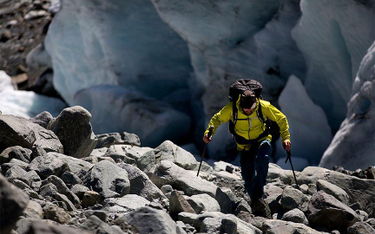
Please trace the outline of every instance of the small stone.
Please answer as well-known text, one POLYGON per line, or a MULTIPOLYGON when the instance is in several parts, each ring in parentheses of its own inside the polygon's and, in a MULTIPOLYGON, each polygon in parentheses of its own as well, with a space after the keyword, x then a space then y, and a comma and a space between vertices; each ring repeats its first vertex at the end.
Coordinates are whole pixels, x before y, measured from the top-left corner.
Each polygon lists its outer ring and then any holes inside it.
POLYGON ((100 194, 94 191, 86 191, 83 196, 82 203, 81 203, 83 207, 86 207, 93 206, 101 201, 101 197, 100 194))

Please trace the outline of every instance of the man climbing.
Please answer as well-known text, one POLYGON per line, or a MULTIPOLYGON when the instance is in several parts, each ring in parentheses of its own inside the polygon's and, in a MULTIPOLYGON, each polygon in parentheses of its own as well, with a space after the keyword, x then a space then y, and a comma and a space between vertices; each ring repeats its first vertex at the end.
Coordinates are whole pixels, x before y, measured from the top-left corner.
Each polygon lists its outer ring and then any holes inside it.
POLYGON ((240 153, 240 160, 242 176, 245 182, 245 188, 251 200, 251 205, 254 213, 266 217, 271 218, 271 213, 269 208, 263 198, 264 189, 263 188, 266 183, 269 162, 272 151, 271 143, 272 137, 269 133, 269 121, 275 121, 279 127, 283 146, 286 151, 290 151, 291 145, 288 122, 284 114, 268 102, 260 98, 260 94, 262 87, 259 82, 252 80, 239 80, 240 82, 231 86, 238 91, 233 93, 230 89, 230 94, 231 100, 217 113, 212 117, 209 123, 209 127, 213 125, 213 131, 211 137, 208 137, 209 128, 205 131, 203 140, 206 144, 210 142, 217 128, 222 124, 230 121, 229 126, 230 131, 236 140, 237 148, 240 153))

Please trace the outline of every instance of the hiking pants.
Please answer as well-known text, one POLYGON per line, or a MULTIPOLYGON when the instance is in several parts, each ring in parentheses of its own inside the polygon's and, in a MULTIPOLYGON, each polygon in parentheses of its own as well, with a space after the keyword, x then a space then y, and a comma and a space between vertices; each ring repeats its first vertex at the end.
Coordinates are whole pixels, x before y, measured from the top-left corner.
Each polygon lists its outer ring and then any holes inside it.
POLYGON ((250 150, 246 151, 241 151, 240 154, 241 174, 245 182, 245 188, 247 192, 251 199, 251 203, 257 199, 262 198, 264 191, 263 187, 264 187, 266 183, 266 179, 268 171, 268 166, 270 158, 272 152, 272 148, 271 144, 269 140, 265 140, 258 144, 253 146, 250 150))

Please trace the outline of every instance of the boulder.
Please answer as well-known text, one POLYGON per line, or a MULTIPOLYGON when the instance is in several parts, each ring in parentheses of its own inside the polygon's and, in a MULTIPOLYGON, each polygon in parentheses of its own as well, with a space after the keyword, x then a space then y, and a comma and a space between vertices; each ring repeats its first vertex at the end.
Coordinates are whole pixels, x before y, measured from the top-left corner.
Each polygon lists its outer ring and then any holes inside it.
POLYGON ((195 211, 188 201, 176 190, 175 190, 171 193, 170 199, 169 214, 175 221, 177 218, 178 213, 183 212, 196 213, 195 211))
POLYGON ((96 147, 96 148, 107 147, 107 148, 111 146, 112 145, 119 145, 123 144, 128 145, 141 147, 141 143, 139 138, 136 134, 132 133, 124 132, 120 133, 114 132, 116 133, 107 133, 96 135, 96 137, 98 140, 96 147))
POLYGON ((176 145, 172 141, 166 140, 156 148, 152 152, 145 154, 139 159, 137 163, 139 168, 143 169, 144 168, 148 169, 164 160, 170 161, 183 168, 187 170, 192 170, 196 168, 199 164, 195 158, 191 153, 176 145))
POLYGON ((145 198, 150 201, 154 201, 164 203, 167 199, 167 198, 159 188, 150 180, 146 174, 136 167, 126 164, 120 164, 119 166, 127 171, 129 180, 130 182, 130 188, 129 193, 132 194, 136 194, 140 196, 145 198))
POLYGON ((2 152, 0 155, 0 164, 6 163, 13 159, 13 158, 18 159, 24 162, 29 163, 31 159, 31 156, 32 152, 30 149, 24 148, 20 146, 11 146, 13 147, 9 147, 2 151, 2 152))
POLYGON ((23 219, 24 218, 41 219, 45 216, 45 214, 40 204, 39 203, 32 200, 30 200, 22 214, 23 219))
POLYGON ((289 211, 284 214, 281 219, 285 221, 288 221, 296 223, 301 223, 305 225, 309 225, 308 220, 305 215, 302 211, 296 208, 294 209, 289 211))
POLYGON ((41 178, 44 179, 52 175, 55 175, 59 177, 62 175, 65 170, 67 170, 68 165, 61 159, 60 155, 48 154, 44 156, 39 156, 32 160, 29 166, 28 167, 29 170, 33 170, 36 171, 41 178))
POLYGON ((85 191, 82 198, 82 206, 85 207, 93 206, 101 201, 101 197, 100 194, 94 191, 85 191))
POLYGON ((149 201, 142 197, 135 194, 128 194, 124 196, 117 198, 109 198, 104 200, 104 211, 117 214, 126 213, 133 211, 139 208, 144 207, 150 204, 150 201, 149 201))
POLYGON ((87 110, 82 107, 78 106, 72 106, 74 107, 65 108, 54 120, 49 123, 48 128, 52 130, 58 137, 64 147, 64 154, 74 157, 79 158, 83 158, 89 156, 93 149, 95 148, 97 140, 94 134, 90 123, 91 115, 87 110))
POLYGON ((347 193, 341 188, 327 181, 323 180, 318 180, 317 183, 317 189, 320 190, 321 190, 333 196, 340 201, 347 205, 349 204, 349 197, 347 193))
POLYGON ((315 230, 303 224, 299 223, 289 222, 281 220, 267 220, 263 222, 262 229, 264 234, 282 234, 286 233, 311 234, 321 234, 321 232, 315 230))
POLYGON ((27 195, 21 190, 10 183, 0 174, 0 194, 1 192, 0 201, 0 227, 1 225, 0 234, 9 234, 12 229, 16 223, 19 217, 27 206, 29 199, 27 195))
POLYGON ((186 199, 195 211, 195 213, 200 213, 208 211, 209 212, 216 212, 221 210, 218 201, 214 198, 210 196, 207 194, 197 194, 199 195, 194 195, 186 199))
POLYGON ((119 160, 120 160, 128 164, 136 164, 137 160, 143 155, 147 152, 153 150, 152 148, 148 147, 143 147, 128 145, 120 144, 122 145, 112 145, 108 148, 105 148, 106 150, 103 156, 110 157, 117 162, 119 160))
POLYGON ((168 234, 177 234, 176 230, 178 225, 174 222, 168 214, 163 211, 158 210, 148 207, 143 207, 135 210, 126 214, 119 218, 114 221, 115 224, 121 227, 129 224, 137 229, 140 234, 150 233, 151 229, 153 233, 168 234))
POLYGON ((71 220, 71 216, 63 209, 55 205, 51 204, 50 205, 46 205, 43 209, 44 214, 44 218, 47 219, 52 220, 61 224, 68 224, 71 220))
POLYGON ((42 186, 46 185, 47 184, 51 184, 55 185, 58 193, 63 194, 76 206, 77 206, 80 204, 80 200, 66 185, 63 180, 58 177, 54 175, 49 176, 49 177, 42 181, 42 186))
POLYGON ((309 198, 308 196, 304 194, 300 191, 290 186, 289 186, 284 189, 284 190, 281 197, 280 201, 279 201, 282 207, 287 210, 291 210, 297 208, 298 208, 303 211, 306 211, 308 206, 309 198))
POLYGON ((26 234, 44 234, 48 233, 61 234, 89 234, 91 233, 80 229, 79 229, 63 226, 59 226, 50 224, 42 221, 34 221, 36 222, 32 222, 28 231, 26 234))
POLYGON ((218 187, 216 191, 215 199, 217 200, 220 206, 222 212, 227 214, 227 213, 231 214, 236 207, 235 206, 235 205, 238 201, 238 199, 231 189, 226 187, 218 187))
POLYGON ((54 200, 58 202, 62 202, 60 204, 62 205, 65 210, 71 211, 75 211, 76 209, 76 208, 66 195, 62 194, 57 191, 58 189, 54 184, 50 183, 48 183, 40 188, 39 195, 45 197, 49 197, 54 200))
POLYGON ((119 226, 113 225, 111 226, 105 222, 101 220, 96 216, 92 215, 94 216, 90 216, 82 225, 83 228, 93 233, 113 234, 120 234, 124 233, 119 226))
POLYGON ((43 112, 39 114, 32 118, 30 118, 30 121, 41 126, 42 127, 47 129, 49 123, 53 120, 53 116, 47 111, 43 111, 43 112))
POLYGON ((347 231, 348 234, 371 234, 375 233, 375 228, 372 227, 368 224, 364 222, 356 222, 356 223, 348 228, 347 231))
POLYGON ((327 228, 330 230, 344 230, 359 220, 358 215, 349 207, 332 196, 321 191, 313 195, 309 203, 307 214, 308 219, 311 225, 318 227, 322 227, 327 228))
POLYGON ((95 166, 91 168, 87 175, 86 184, 91 187, 95 191, 99 193, 105 200, 105 198, 118 197, 123 196, 129 193, 130 189, 130 182, 128 178, 128 174, 127 171, 121 168, 115 164, 106 160, 98 162, 95 166))
POLYGON ((166 160, 162 160, 158 165, 154 173, 150 177, 151 181, 152 181, 159 187, 160 187, 166 184, 170 184, 174 188, 183 191, 187 195, 191 196, 197 194, 205 193, 213 197, 215 197, 217 186, 210 182, 202 179, 178 166, 172 162, 166 160))
POLYGON ((320 179, 325 180, 343 189, 349 196, 349 203, 352 209, 360 209, 366 211, 370 217, 375 217, 375 202, 373 198, 375 195, 375 180, 367 179, 362 179, 352 176, 348 175, 338 172, 329 170, 325 168, 317 167, 307 167, 299 174, 298 179, 303 183, 309 184, 311 183, 315 184, 320 179), (363 188, 366 188, 366 192, 363 192, 363 188))
POLYGON ((47 152, 54 152, 63 153, 63 146, 58 137, 53 132, 42 127, 24 118, 11 115, 0 115, 0 136, 1 148, 5 148, 18 145, 19 146, 32 150, 37 147, 42 149, 47 152))

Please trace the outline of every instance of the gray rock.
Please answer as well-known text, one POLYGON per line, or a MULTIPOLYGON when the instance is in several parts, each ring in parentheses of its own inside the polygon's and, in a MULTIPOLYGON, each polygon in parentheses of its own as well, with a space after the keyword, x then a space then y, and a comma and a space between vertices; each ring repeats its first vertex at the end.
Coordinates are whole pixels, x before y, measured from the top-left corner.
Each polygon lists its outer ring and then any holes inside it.
POLYGON ((220 233, 235 234, 237 234, 237 219, 232 215, 227 215, 222 218, 221 223, 220 233))
POLYGON ((88 210, 84 211, 84 213, 86 217, 95 216, 97 217, 104 222, 107 222, 108 221, 108 217, 105 211, 99 210, 88 210))
POLYGON ((26 234, 44 234, 48 233, 61 234, 90 234, 89 232, 79 229, 71 228, 73 227, 59 226, 40 221, 34 221, 36 222, 32 222, 29 229, 26 234))
POLYGON ((150 176, 151 181, 152 181, 159 187, 160 187, 166 184, 170 184, 174 188, 183 191, 187 195, 191 196, 197 194, 206 193, 213 197, 215 197, 217 186, 212 183, 197 177, 195 173, 191 173, 183 168, 179 167, 172 162, 166 160, 162 160, 158 166, 156 171, 150 176))
POLYGON ((322 179, 327 181, 343 189, 349 196, 349 203, 352 209, 358 209, 366 211, 370 217, 375 217, 375 200, 372 198, 375 197, 375 180, 367 179, 361 179, 359 178, 323 168, 317 167, 307 167, 300 173, 299 179, 304 183, 308 184, 312 183, 315 184, 317 180, 322 179), (362 188, 366 188, 366 193, 363 192, 362 188))
POLYGON ((6 163, 13 159, 13 158, 18 159, 24 162, 29 163, 31 158, 32 151, 30 149, 24 148, 20 146, 13 146, 5 149, 0 155, 0 164, 6 163))
POLYGON ((85 223, 82 224, 82 227, 86 230, 90 231, 91 233, 102 234, 124 234, 120 227, 116 226, 111 226, 108 224, 104 222, 96 216, 93 215, 87 219, 85 223))
POLYGON ((232 191, 230 188, 222 187, 218 187, 217 189, 215 198, 218 202, 221 208, 221 212, 226 213, 232 213, 235 208, 235 204, 238 202, 238 198, 236 196, 232 191))
POLYGON ((280 212, 282 208, 279 202, 281 198, 283 193, 283 189, 277 186, 271 184, 267 184, 264 188, 265 201, 269 206, 270 209, 272 213, 278 213, 280 212))
POLYGON ((74 157, 79 158, 83 158, 89 156, 93 149, 95 148, 97 140, 94 134, 90 123, 91 115, 87 110, 80 106, 75 106, 66 108, 52 121, 50 123, 48 127, 50 129, 57 135, 61 142, 64 147, 64 154, 74 157))
POLYGON ((238 202, 236 209, 235 207, 235 209, 234 213, 237 217, 241 217, 246 215, 250 215, 252 213, 252 209, 246 200, 242 199, 238 202))
POLYGON ((152 152, 144 154, 137 162, 137 166, 142 170, 148 172, 149 168, 154 166, 159 163, 163 160, 167 160, 172 162, 181 167, 187 170, 191 170, 196 169, 199 164, 191 153, 176 145, 172 141, 167 140, 160 145, 152 152))
POLYGON ((101 197, 100 194, 94 191, 86 191, 83 195, 82 202, 83 203, 81 203, 83 207, 88 207, 93 206, 101 201, 101 197))
POLYGON ((356 212, 360 218, 360 219, 362 222, 367 220, 369 217, 369 216, 365 211, 361 210, 356 210, 356 212))
POLYGON ((39 194, 44 197, 48 196, 57 201, 62 202, 68 211, 72 211, 76 210, 76 208, 72 202, 63 194, 58 193, 57 190, 58 190, 56 186, 54 184, 50 183, 48 183, 40 188, 40 190, 39 194))
POLYGON ((262 227, 263 233, 268 234, 281 234, 285 233, 304 234, 321 234, 321 232, 315 230, 303 224, 299 223, 290 222, 279 220, 265 220, 263 223, 262 227))
POLYGON ((375 218, 371 218, 367 220, 366 221, 367 225, 368 224, 375 229, 375 218))
POLYGON ((206 194, 197 194, 199 195, 194 195, 186 199, 194 210, 197 214, 208 211, 211 212, 216 212, 221 210, 218 201, 212 197, 206 194))
POLYGON ((98 140, 98 142, 96 146, 97 148, 106 147, 108 148, 112 145, 123 144, 125 144, 133 146, 141 146, 141 143, 139 138, 136 134, 124 132, 122 133, 110 133, 100 134, 96 136, 98 140))
POLYGON ((27 195, 21 190, 10 183, 0 174, 0 215, 1 219, 0 220, 0 226, 1 228, 0 233, 5 234, 10 232, 16 223, 19 217, 27 206, 29 199, 27 195))
POLYGON ((56 176, 60 177, 67 168, 69 166, 59 157, 55 157, 57 156, 52 154, 48 154, 46 155, 37 157, 31 161, 30 165, 28 166, 28 170, 32 170, 36 171, 41 178, 44 179, 52 175, 56 175, 56 176))
POLYGON ((199 232, 210 234, 214 234, 219 233, 221 225, 221 221, 222 221, 221 217, 219 218, 212 218, 208 217, 203 220, 199 229, 199 232))
POLYGON ((26 119, 19 117, 11 115, 0 115, 0 124, 2 127, 0 130, 0 142, 2 143, 2 147, 6 148, 17 145, 31 150, 36 147, 39 147, 43 150, 47 152, 56 152, 63 153, 63 146, 60 141, 58 137, 51 131, 44 128, 26 119))
POLYGON ((66 195, 69 200, 76 206, 78 206, 80 203, 80 199, 71 191, 69 189, 66 185, 63 180, 54 175, 49 176, 49 177, 42 181, 42 186, 48 184, 53 184, 56 186, 57 190, 58 193, 66 195))
POLYGON ((82 182, 82 181, 76 174, 69 171, 65 171, 62 175, 61 178, 68 187, 70 188, 74 185, 83 183, 82 182))
POLYGON ((48 224, 50 225, 59 224, 54 221, 45 219, 43 220, 39 219, 25 218, 24 219, 20 219, 16 224, 16 226, 15 231, 19 234, 24 234, 28 233, 29 230, 32 223, 37 222, 44 222, 47 226, 48 224))
POLYGON ((354 225, 350 226, 347 230, 347 234, 373 234, 375 233, 375 229, 368 224, 364 222, 356 222, 354 225))
POLYGON ((17 179, 18 179, 24 182, 29 185, 30 185, 30 182, 26 177, 27 172, 23 169, 20 167, 16 165, 15 165, 10 168, 10 169, 6 171, 5 176, 8 180, 17 179))
POLYGON ((130 182, 128 178, 128 174, 127 171, 112 163, 106 160, 98 162, 89 172, 88 175, 88 181, 86 181, 86 184, 101 195, 105 200, 105 198, 118 197, 123 196, 129 193, 130 189, 130 182))
POLYGON ((152 201, 159 202, 163 204, 167 199, 167 198, 159 188, 150 180, 146 174, 136 167, 132 166, 128 164, 120 164, 119 166, 127 171, 129 180, 130 182, 130 188, 129 193, 132 194, 136 194, 143 197, 152 202, 152 201))
POLYGON ((306 211, 307 209, 309 198, 304 194, 300 191, 292 187, 289 186, 284 189, 280 201, 281 206, 285 209, 287 210, 291 210, 297 208, 303 211, 306 211))
POLYGON ((294 209, 289 211, 284 214, 281 219, 285 221, 290 221, 296 223, 300 223, 304 224, 308 226, 308 221, 304 213, 300 210, 296 208, 294 209))
POLYGON ((320 190, 321 190, 333 196, 345 204, 349 205, 349 197, 347 193, 344 190, 337 186, 327 181, 323 180, 318 180, 317 183, 317 189, 320 190))
POLYGON ((109 157, 110 157, 116 161, 120 160, 126 163, 131 164, 136 164, 136 163, 141 156, 147 152, 153 150, 152 148, 148 147, 143 147, 121 144, 123 145, 113 145, 108 148, 104 155, 104 156, 109 157))
POLYGON ((45 219, 47 219, 52 220, 61 224, 67 224, 70 222, 71 218, 71 216, 63 209, 55 205, 49 204, 51 205, 46 205, 43 209, 45 219))
POLYGON ((43 219, 44 215, 43 210, 40 204, 32 200, 31 199, 27 205, 26 209, 23 211, 22 216, 24 218, 42 219, 43 219))
POLYGON ((34 117, 30 119, 30 121, 41 126, 42 127, 47 129, 48 125, 49 124, 52 119, 53 121, 53 116, 48 111, 44 111, 34 117))
POLYGON ((109 198, 104 200, 104 211, 114 213, 128 213, 129 211, 133 211, 142 207, 144 207, 150 204, 150 202, 144 198, 134 194, 128 194, 124 196, 119 198, 109 198))
POLYGON ((176 234, 177 226, 175 222, 171 218, 168 214, 163 211, 158 210, 148 207, 143 207, 122 216, 113 222, 121 227, 127 224, 129 224, 136 228, 140 234, 144 234, 148 233, 152 230, 153 233, 164 234, 176 234))
POLYGON ((172 218, 176 220, 177 218, 178 213, 183 212, 196 213, 193 208, 189 203, 178 191, 174 190, 171 194, 170 200, 169 213, 172 218))
POLYGON ((2 164, 1 165, 1 170, 4 175, 10 168, 14 166, 18 166, 22 168, 23 170, 27 170, 27 168, 29 164, 20 160, 16 159, 13 158, 10 162, 2 164))
POLYGON ((307 214, 310 224, 315 226, 327 228, 331 230, 344 230, 359 220, 358 215, 349 207, 332 196, 320 190, 319 192, 313 195, 309 203, 307 214))
POLYGON ((82 200, 85 192, 90 191, 90 189, 89 188, 85 186, 80 184, 78 184, 74 185, 71 189, 71 191, 75 194, 82 200))

